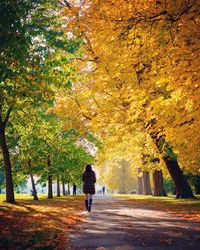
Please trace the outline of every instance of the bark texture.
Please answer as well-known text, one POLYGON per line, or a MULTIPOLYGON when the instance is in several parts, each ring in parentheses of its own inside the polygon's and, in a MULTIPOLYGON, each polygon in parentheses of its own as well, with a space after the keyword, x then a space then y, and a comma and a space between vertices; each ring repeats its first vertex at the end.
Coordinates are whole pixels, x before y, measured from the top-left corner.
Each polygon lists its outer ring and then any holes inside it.
POLYGON ((33 194, 33 198, 34 200, 38 200, 38 198, 35 184, 34 178, 32 172, 30 175, 32 185, 32 189, 33 193, 31 194, 33 194))
POLYGON ((176 197, 177 199, 181 198, 183 199, 190 198, 194 198, 194 196, 192 192, 191 188, 187 180, 184 176, 182 171, 179 166, 177 161, 176 160, 172 160, 167 157, 164 157, 163 159, 170 174, 175 184, 176 188, 176 197))
POLYGON ((150 133, 150 135, 153 140, 162 156, 162 158, 175 184, 176 188, 176 197, 177 199, 182 198, 194 198, 191 188, 188 182, 184 176, 175 156, 172 149, 166 141, 165 136, 159 136, 158 133, 150 133))
POLYGON ((48 198, 51 198, 49 199, 53 198, 53 190, 52 183, 53 185, 52 180, 51 168, 50 170, 51 166, 51 160, 49 155, 47 158, 47 164, 49 172, 48 177, 48 198))
POLYGON ((152 195, 152 192, 150 182, 150 177, 149 172, 145 171, 143 171, 143 194, 146 195, 152 195))
POLYGON ((70 185, 69 182, 67 186, 68 188, 67 194, 70 195, 70 185))
POLYGON ((66 183, 62 182, 62 187, 63 195, 66 195, 65 184, 66 183))
POLYGON ((31 182, 32 186, 32 190, 33 200, 38 200, 37 192, 35 183, 32 171, 31 160, 29 160, 28 163, 30 174, 31 182))
POLYGON ((162 170, 157 170, 153 172, 153 176, 154 190, 153 195, 156 196, 166 196, 166 193, 164 189, 163 177, 162 170))
POLYGON ((5 126, 3 124, 1 116, 0 117, 0 144, 2 151, 3 155, 3 159, 5 171, 6 181, 6 202, 11 203, 15 203, 14 192, 12 174, 12 170, 11 165, 10 156, 6 140, 5 130, 5 126))
POLYGON ((60 197, 60 179, 58 174, 57 179, 57 196, 60 197))

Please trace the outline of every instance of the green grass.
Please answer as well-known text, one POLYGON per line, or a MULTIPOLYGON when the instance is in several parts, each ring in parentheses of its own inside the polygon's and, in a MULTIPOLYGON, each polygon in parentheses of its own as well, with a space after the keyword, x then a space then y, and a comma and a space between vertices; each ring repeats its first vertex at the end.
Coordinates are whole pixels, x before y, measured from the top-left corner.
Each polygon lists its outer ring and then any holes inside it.
POLYGON ((137 200, 149 202, 157 202, 159 201, 164 203, 173 204, 195 204, 200 205, 200 195, 196 195, 196 199, 175 199, 175 196, 171 195, 170 195, 166 197, 155 197, 150 195, 146 195, 128 194, 117 194, 113 196, 117 197, 122 198, 130 200, 137 200))
POLYGON ((200 195, 195 195, 197 199, 175 199, 175 196, 173 195, 169 195, 166 197, 155 197, 150 195, 146 195, 128 194, 116 194, 112 196, 123 198, 132 200, 132 199, 136 200, 153 201, 159 201, 177 203, 198 203, 196 204, 200 203, 200 195))
MULTIPOLYGON (((21 199, 26 200, 33 200, 33 197, 29 194, 15 194, 15 198, 16 200, 20 199, 21 201, 21 199)), ((4 194, 0 194, 0 202, 4 202, 6 199, 6 195, 4 194)), ((47 198, 47 194, 38 194, 38 198, 47 198)))
MULTIPOLYGON (((33 200, 33 196, 32 196, 29 194, 15 194, 15 200, 33 200)), ((56 197, 58 196, 54 195, 54 199, 73 199, 74 196, 70 195, 64 195, 66 196, 61 195, 61 197, 56 197)), ((38 193, 38 197, 40 200, 47 199, 47 194, 42 194, 38 193)), ((6 198, 6 195, 4 194, 0 194, 0 203, 5 202, 6 198)), ((82 195, 78 195, 80 194, 76 195, 76 196, 80 197, 78 196, 84 196, 82 195)))

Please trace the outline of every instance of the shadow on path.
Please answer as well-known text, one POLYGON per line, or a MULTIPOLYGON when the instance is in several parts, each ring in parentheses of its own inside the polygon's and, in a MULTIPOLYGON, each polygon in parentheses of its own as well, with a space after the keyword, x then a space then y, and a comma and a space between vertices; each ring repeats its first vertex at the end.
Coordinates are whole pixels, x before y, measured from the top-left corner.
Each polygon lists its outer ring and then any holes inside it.
POLYGON ((86 221, 78 226, 73 234, 70 235, 70 240, 67 244, 66 249, 77 250, 92 250, 96 249, 103 250, 129 250, 133 249, 160 250, 170 249, 179 250, 200 250, 200 232, 197 230, 200 226, 198 223, 193 223, 174 217, 170 217, 170 215, 147 207, 129 204, 128 201, 107 196, 94 196, 94 203, 92 212, 87 215, 86 221))

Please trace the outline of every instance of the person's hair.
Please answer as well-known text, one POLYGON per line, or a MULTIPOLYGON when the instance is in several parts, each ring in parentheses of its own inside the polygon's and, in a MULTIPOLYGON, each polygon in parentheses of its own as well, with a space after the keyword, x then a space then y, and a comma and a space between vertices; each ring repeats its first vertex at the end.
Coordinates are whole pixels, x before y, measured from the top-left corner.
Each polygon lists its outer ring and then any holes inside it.
POLYGON ((85 167, 85 171, 87 172, 91 172, 92 170, 92 166, 89 164, 88 163, 85 167))

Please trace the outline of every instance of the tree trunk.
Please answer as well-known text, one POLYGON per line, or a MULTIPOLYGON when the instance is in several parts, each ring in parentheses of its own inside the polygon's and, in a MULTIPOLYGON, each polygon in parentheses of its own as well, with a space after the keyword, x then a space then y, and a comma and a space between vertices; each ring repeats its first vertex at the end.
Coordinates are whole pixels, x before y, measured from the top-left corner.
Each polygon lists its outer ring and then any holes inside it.
POLYGON ((68 182, 68 192, 67 192, 69 196, 70 194, 70 184, 68 182))
POLYGON ((193 184, 195 189, 195 193, 198 194, 200 194, 200 176, 198 175, 197 175, 193 177, 195 180, 193 184))
POLYGON ((194 198, 194 196, 188 182, 184 176, 182 171, 179 166, 177 161, 176 160, 172 160, 167 157, 163 157, 163 159, 170 174, 175 184, 176 188, 176 197, 177 199, 182 198, 194 198))
POLYGON ((144 190, 143 194, 146 195, 152 195, 152 192, 150 184, 150 179, 149 172, 145 171, 143 171, 143 192, 144 190))
POLYGON ((58 174, 57 179, 57 196, 60 197, 60 179, 58 174))
POLYGON ((31 164, 31 160, 28 160, 28 164, 30 172, 30 176, 32 185, 32 190, 33 200, 38 200, 38 199, 35 183, 34 178, 32 172, 31 164))
POLYGON ((52 181, 52 174, 50 173, 51 171, 50 166, 51 168, 51 162, 50 157, 48 154, 47 160, 47 164, 49 172, 48 175, 48 198, 53 198, 53 194, 52 181))
POLYGON ((62 185, 63 195, 66 195, 65 186, 65 184, 63 180, 62 185))
POLYGON ((119 192, 120 194, 124 194, 128 193, 126 191, 126 175, 127 161, 123 159, 124 160, 119 161, 119 165, 121 166, 120 170, 120 174, 119 187, 119 192))
POLYGON ((48 198, 53 198, 53 194, 52 183, 52 175, 49 174, 48 177, 48 198))
POLYGON ((38 200, 37 192, 36 189, 34 179, 32 172, 30 175, 31 179, 33 194, 33 198, 34 200, 38 200))
POLYGON ((140 173, 141 175, 142 170, 141 172, 141 168, 138 168, 138 178, 137 176, 138 182, 138 194, 141 195, 143 194, 143 180, 142 176, 139 176, 140 173))
POLYGON ((5 129, 2 123, 1 117, 0 119, 0 145, 2 150, 3 156, 4 166, 5 170, 6 182, 6 202, 11 203, 15 203, 14 192, 13 184, 12 173, 11 165, 10 156, 6 140, 5 129))
POLYGON ((164 189, 163 177, 162 170, 157 170, 153 172, 153 179, 154 187, 154 191, 153 195, 156 196, 166 196, 166 193, 164 189))
POLYGON ((194 198, 191 188, 188 182, 184 176, 182 171, 177 161, 172 149, 165 139, 165 136, 158 136, 158 133, 152 132, 154 133, 150 133, 150 135, 158 149, 162 156, 162 158, 175 184, 176 188, 176 198, 194 198))

